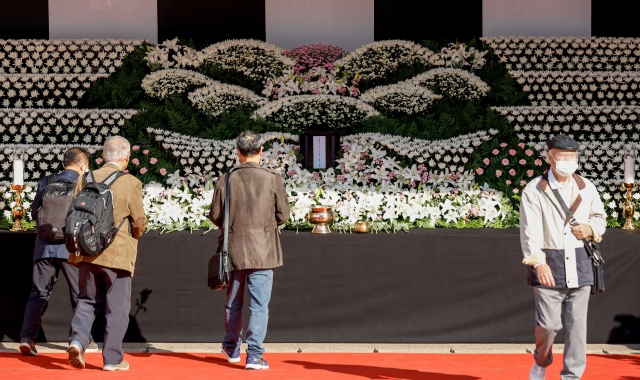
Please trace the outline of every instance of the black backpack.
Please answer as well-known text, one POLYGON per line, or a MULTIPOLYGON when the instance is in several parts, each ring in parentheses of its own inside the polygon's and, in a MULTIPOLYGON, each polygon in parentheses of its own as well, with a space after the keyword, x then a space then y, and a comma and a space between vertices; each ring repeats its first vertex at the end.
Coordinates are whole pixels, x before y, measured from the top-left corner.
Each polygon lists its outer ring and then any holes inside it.
POLYGON ((58 178, 55 173, 47 177, 47 183, 42 192, 42 202, 37 212, 36 225, 36 234, 46 241, 56 243, 64 243, 64 230, 66 214, 72 202, 76 181, 71 181, 64 178, 58 178))
POLYGON ((127 174, 117 171, 108 176, 103 182, 97 184, 92 171, 85 175, 85 187, 73 200, 68 210, 64 232, 65 244, 68 251, 78 256, 94 256, 104 251, 112 242, 127 218, 125 217, 116 229, 114 222, 114 215, 113 194, 110 186, 118 179, 127 174))

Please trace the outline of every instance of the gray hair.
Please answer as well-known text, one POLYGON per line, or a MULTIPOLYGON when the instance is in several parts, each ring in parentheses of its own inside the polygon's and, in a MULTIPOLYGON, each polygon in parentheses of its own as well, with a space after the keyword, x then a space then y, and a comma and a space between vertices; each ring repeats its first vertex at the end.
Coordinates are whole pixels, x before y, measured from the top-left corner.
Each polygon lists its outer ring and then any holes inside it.
POLYGON ((249 157, 259 154, 262 146, 262 139, 261 135, 257 133, 250 130, 248 130, 241 133, 236 140, 237 147, 242 155, 249 157))
POLYGON ((125 138, 121 136, 110 136, 105 141, 103 150, 104 158, 108 163, 110 161, 113 162, 125 160, 131 149, 129 141, 125 138))

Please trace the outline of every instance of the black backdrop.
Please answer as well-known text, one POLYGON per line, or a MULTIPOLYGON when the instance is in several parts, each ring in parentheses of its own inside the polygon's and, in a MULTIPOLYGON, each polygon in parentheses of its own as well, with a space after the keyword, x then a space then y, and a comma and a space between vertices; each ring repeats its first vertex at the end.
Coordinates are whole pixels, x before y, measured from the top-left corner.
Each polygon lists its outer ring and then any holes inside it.
MULTIPOLYGON (((360 235, 352 234, 313 235, 307 232, 284 231, 281 237, 286 266, 276 269, 270 312, 268 342, 484 343, 520 343, 533 341, 534 321, 533 291, 525 282, 526 269, 521 263, 518 230, 413 230, 409 233, 360 235)), ((183 232, 162 235, 154 232, 142 236, 133 285, 131 321, 126 340, 157 342, 220 342, 224 334, 223 312, 224 294, 206 289, 207 262, 216 244, 218 232, 206 234, 183 232)), ((640 232, 613 230, 607 232, 602 248, 607 262, 607 293, 591 297, 588 338, 590 343, 640 343, 639 254, 640 232)), ((30 288, 31 250, 35 234, 0 232, 0 336, 4 341, 18 340, 23 310, 30 288)), ((55 289, 44 318, 41 340, 66 341, 71 315, 65 280, 61 278, 55 289)), ((557 340, 562 341, 562 331, 557 340)))

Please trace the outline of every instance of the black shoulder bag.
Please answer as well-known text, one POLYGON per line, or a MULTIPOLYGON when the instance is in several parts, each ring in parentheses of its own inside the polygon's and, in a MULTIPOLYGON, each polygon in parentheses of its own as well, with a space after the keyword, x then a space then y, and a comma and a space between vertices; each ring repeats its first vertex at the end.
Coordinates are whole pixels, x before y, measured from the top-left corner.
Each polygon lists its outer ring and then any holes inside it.
POLYGON ((212 290, 221 290, 229 286, 230 274, 230 270, 228 252, 229 213, 229 206, 230 184, 229 180, 231 172, 229 172, 226 177, 225 184, 225 209, 223 239, 223 247, 222 252, 216 252, 209 262, 209 272, 210 274, 208 283, 212 290), (217 273, 217 275, 210 276, 212 273, 217 273))
MULTIPOLYGON (((605 291, 604 264, 605 263, 600 252, 598 243, 584 239, 582 241, 591 260, 593 275, 593 284, 591 287, 591 294, 597 294, 605 291)), ((552 189, 553 194, 563 210, 571 225, 575 227, 579 225, 572 213, 562 198, 557 189, 552 189)))

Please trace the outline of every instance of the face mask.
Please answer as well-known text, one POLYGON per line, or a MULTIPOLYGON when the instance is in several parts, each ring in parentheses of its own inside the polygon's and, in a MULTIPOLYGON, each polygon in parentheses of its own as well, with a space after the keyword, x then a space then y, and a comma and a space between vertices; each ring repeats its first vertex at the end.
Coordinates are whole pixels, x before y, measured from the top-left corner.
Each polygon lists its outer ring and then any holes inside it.
POLYGON ((556 167, 555 169, 558 173, 559 174, 565 177, 570 176, 576 171, 578 167, 578 163, 576 160, 566 161, 558 161, 553 158, 556 163, 556 167))

